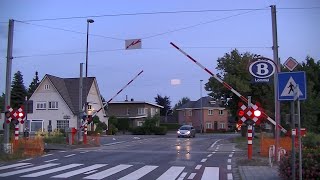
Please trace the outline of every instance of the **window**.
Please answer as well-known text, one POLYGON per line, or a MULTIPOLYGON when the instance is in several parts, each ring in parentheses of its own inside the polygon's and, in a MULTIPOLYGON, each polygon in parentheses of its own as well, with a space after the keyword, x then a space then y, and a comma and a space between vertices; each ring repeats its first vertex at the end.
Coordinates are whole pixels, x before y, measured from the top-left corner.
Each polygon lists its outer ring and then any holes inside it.
POLYGON ((189 110, 189 112, 188 116, 192 116, 192 110, 189 110))
POLYGON ((145 108, 138 108, 138 115, 144 115, 145 113, 145 108))
POLYGON ((143 125, 144 122, 142 121, 137 121, 137 126, 139 126, 139 127, 143 125))
POLYGON ((39 131, 43 131, 43 120, 31 120, 30 125, 30 131, 33 132, 39 131))
POLYGON ((130 115, 130 108, 127 108, 127 115, 130 115))
POLYGON ((48 104, 49 104, 48 107, 49 105, 48 109, 58 109, 58 102, 54 101, 49 101, 48 104))
POLYGON ((219 110, 219 115, 223 115, 223 110, 219 110))
POLYGON ((213 109, 209 109, 208 111, 208 115, 213 115, 213 109))
POLYGON ((61 129, 66 130, 64 129, 69 128, 69 120, 57 120, 57 129, 61 129))
POLYGON ((45 84, 44 86, 44 90, 50 90, 50 84, 45 84))
POLYGON ((220 123, 220 127, 221 129, 225 129, 225 123, 220 123))
POLYGON ((45 110, 46 108, 46 102, 36 102, 36 109, 39 110, 45 110))
POLYGON ((206 125, 207 130, 208 129, 212 129, 212 123, 211 122, 207 122, 206 125))
POLYGON ((154 116, 156 114, 155 109, 156 108, 151 108, 151 116, 154 116))
POLYGON ((88 105, 87 107, 88 111, 92 111, 92 105, 88 105))
POLYGON ((186 116, 186 111, 183 111, 183 116, 186 116))

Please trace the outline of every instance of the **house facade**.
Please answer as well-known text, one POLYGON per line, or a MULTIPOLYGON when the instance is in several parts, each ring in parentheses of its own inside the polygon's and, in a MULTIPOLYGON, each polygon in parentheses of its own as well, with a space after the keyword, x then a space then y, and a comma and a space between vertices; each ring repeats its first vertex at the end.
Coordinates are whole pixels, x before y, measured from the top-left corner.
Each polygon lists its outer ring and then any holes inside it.
POLYGON ((223 131, 228 130, 228 121, 229 113, 227 109, 221 104, 224 102, 218 101, 210 97, 203 97, 196 101, 190 101, 185 104, 183 104, 178 110, 177 108, 178 114, 178 120, 179 124, 183 125, 186 124, 194 126, 197 130, 201 130, 201 124, 204 132, 223 131))
POLYGON ((131 127, 143 126, 142 125, 147 117, 153 117, 160 114, 160 108, 164 107, 153 103, 152 103, 141 101, 134 101, 132 98, 131 101, 125 100, 127 101, 120 101, 110 102, 108 105, 108 115, 110 116, 114 116, 118 118, 124 118, 129 119, 129 123, 131 127))
MULTIPOLYGON (((58 129, 77 128, 77 119, 80 114, 79 101, 79 88, 80 78, 62 78, 46 74, 35 91, 29 99, 29 109, 26 118, 26 122, 24 128, 20 128, 21 132, 25 127, 31 132, 53 130, 58 129)), ((87 97, 87 107, 89 115, 94 113, 103 106, 96 78, 93 77, 83 78, 82 104, 81 109, 85 109, 85 100, 87 97)), ((108 120, 103 109, 97 115, 99 120, 108 124, 108 120)))

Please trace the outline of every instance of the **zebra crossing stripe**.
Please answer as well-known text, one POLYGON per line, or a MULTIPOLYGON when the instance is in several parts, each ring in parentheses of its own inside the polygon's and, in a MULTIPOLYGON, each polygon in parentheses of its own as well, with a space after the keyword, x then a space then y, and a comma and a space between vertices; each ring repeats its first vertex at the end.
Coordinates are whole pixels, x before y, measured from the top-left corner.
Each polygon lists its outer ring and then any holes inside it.
POLYGON ((3 166, 0 167, 0 170, 8 169, 20 166, 28 165, 31 163, 16 163, 18 164, 14 164, 3 166))
POLYGON ((5 177, 13 175, 20 174, 33 171, 42 169, 58 165, 60 164, 54 163, 48 163, 48 164, 37 166, 29 168, 18 170, 13 171, 0 174, 0 177, 5 177))
POLYGON ((205 169, 202 176, 201 180, 219 180, 219 167, 205 167, 205 169))
POLYGON ((65 173, 54 176, 51 178, 67 178, 80 174, 87 172, 89 172, 96 169, 106 166, 108 164, 97 164, 93 165, 86 167, 80 169, 65 173))
POLYGON ((153 166, 147 165, 143 167, 123 177, 118 180, 137 180, 144 176, 158 167, 159 166, 153 166))
POLYGON ((128 168, 132 166, 133 165, 129 165, 121 164, 119 165, 106 170, 102 171, 98 173, 96 173, 86 177, 83 178, 85 179, 102 179, 106 177, 110 176, 119 172, 128 168))
POLYGON ((84 164, 68 164, 70 165, 63 166, 56 168, 43 171, 42 171, 35 173, 30 174, 22 176, 20 177, 37 177, 53 173, 61 171, 72 168, 83 165, 84 164))
POLYGON ((185 167, 176 166, 172 166, 172 167, 168 169, 165 173, 160 176, 157 180, 161 180, 176 179, 184 169, 185 167))

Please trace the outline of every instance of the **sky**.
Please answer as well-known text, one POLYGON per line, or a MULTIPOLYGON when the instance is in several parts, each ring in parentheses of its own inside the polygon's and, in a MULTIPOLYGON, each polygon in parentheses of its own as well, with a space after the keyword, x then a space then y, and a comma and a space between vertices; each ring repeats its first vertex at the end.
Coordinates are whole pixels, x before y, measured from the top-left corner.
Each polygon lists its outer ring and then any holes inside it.
POLYGON ((164 0, 158 1, 142 0, 136 1, 124 0, 92 1, 76 0, 59 0, 55 1, 39 0, 0 0, 0 92, 5 92, 5 83, 8 24, 9 19, 15 19, 14 31, 12 77, 15 72, 22 71, 25 87, 29 86, 37 70, 41 79, 47 74, 65 78, 80 77, 80 63, 86 63, 86 44, 87 18, 95 20, 89 27, 88 76, 96 77, 101 95, 108 100, 142 70, 145 71, 113 100, 118 101, 125 100, 126 96, 137 101, 154 102, 157 94, 170 97, 172 107, 183 97, 188 97, 192 100, 196 100, 208 93, 203 89, 203 85, 208 82, 210 75, 169 44, 173 42, 202 64, 212 72, 216 74, 217 59, 236 48, 242 53, 249 52, 272 58, 272 42, 271 5, 277 5, 277 19, 279 55, 282 64, 290 56, 301 62, 308 56, 320 61, 320 1, 316 0, 301 1, 297 0, 277 1, 246 1, 242 0, 236 1, 227 0, 223 1, 201 0, 164 0), (142 49, 125 50, 125 42, 129 39, 141 39, 142 49))

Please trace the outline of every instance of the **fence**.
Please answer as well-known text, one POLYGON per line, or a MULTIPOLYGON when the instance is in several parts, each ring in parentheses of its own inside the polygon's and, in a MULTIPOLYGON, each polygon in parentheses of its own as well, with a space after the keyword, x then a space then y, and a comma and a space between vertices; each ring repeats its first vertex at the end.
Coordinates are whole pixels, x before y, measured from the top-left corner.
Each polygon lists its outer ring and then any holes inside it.
MULTIPOLYGON (((271 145, 275 145, 275 139, 270 137, 267 137, 263 132, 261 135, 260 150, 260 154, 261 156, 268 157, 269 153, 269 148, 271 145)), ((286 150, 287 152, 290 151, 291 151, 292 144, 291 137, 287 137, 287 136, 285 137, 280 137, 279 140, 279 146, 286 150)))
POLYGON ((44 142, 42 137, 36 137, 32 138, 19 138, 19 140, 13 140, 12 143, 12 152, 15 153, 20 153, 25 156, 38 156, 43 154, 44 152, 44 142))

